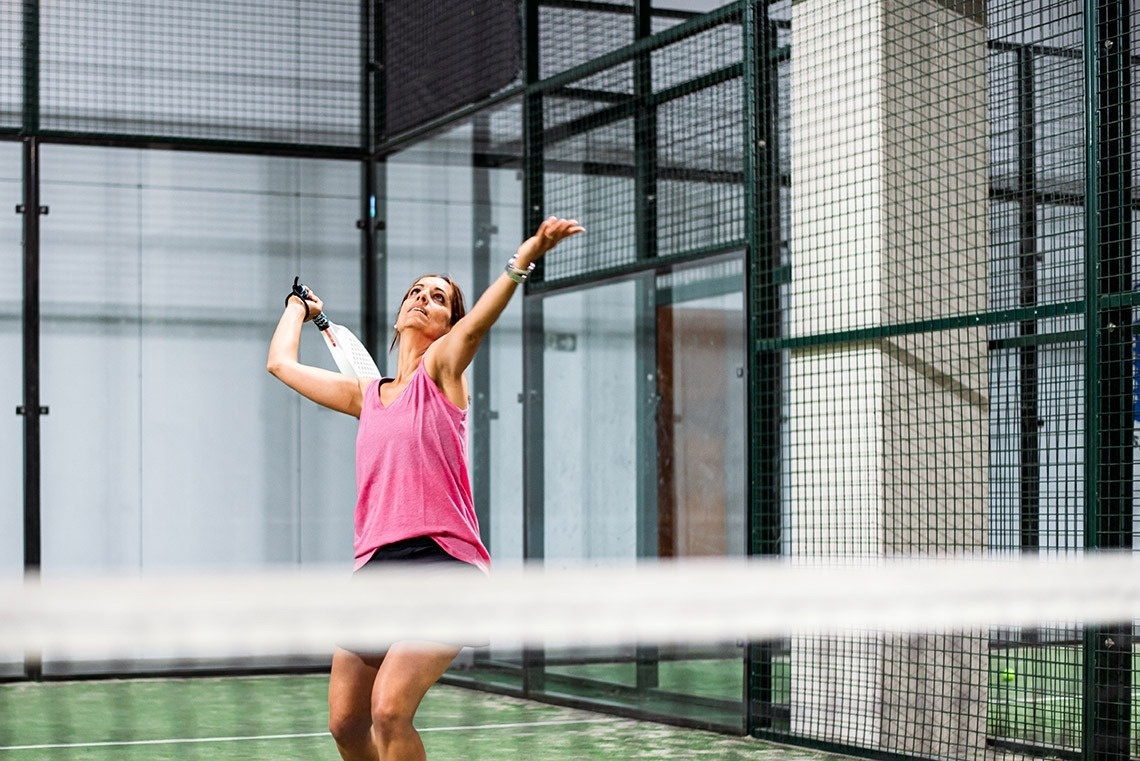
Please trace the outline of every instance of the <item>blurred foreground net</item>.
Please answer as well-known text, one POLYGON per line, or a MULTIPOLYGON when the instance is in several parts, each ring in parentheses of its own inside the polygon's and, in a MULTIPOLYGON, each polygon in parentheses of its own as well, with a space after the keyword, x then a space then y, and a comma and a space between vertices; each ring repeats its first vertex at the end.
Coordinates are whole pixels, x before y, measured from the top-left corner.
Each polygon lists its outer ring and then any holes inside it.
MULTIPOLYGON (((491 644, 464 650, 446 681, 485 688, 485 694, 444 686, 429 694, 420 728, 468 733, 450 751, 466 758, 560 758, 555 740, 536 740, 538 727, 555 727, 569 758, 584 758, 615 741, 599 739, 617 718, 518 701, 495 692, 775 739, 824 743, 835 749, 890 751, 923 758, 981 758, 1001 747, 1080 748, 1083 712, 1099 702, 1085 699, 1081 663, 1087 647, 1111 647, 1130 655, 1133 623, 1140 608, 1140 565, 1128 552, 1060 558, 981 558, 871 559, 855 563, 712 560, 558 569, 534 567, 498 568, 490 579, 468 572, 385 572, 349 579, 339 570, 83 578, 46 578, 0 585, 0 658, 13 680, 0 688, 0 759, 92 757, 95 748, 114 749, 106 757, 177 758, 336 757, 326 730, 324 673, 334 644, 369 650, 403 638, 491 644), (515 726, 487 743, 498 750, 482 754, 476 733, 515 726), (75 677, 144 675, 182 678, 65 681, 75 677), (517 665, 518 682, 503 680, 507 661, 517 665), (681 693, 704 713, 685 713, 681 693), (219 717, 236 715, 238 724, 216 724, 219 717), (175 727, 154 728, 163 716, 175 727)), ((640 727, 629 741, 679 759, 694 755, 640 727)), ((701 734, 688 738, 710 752, 726 737, 701 734)), ((717 757, 759 758, 747 744, 717 757)))

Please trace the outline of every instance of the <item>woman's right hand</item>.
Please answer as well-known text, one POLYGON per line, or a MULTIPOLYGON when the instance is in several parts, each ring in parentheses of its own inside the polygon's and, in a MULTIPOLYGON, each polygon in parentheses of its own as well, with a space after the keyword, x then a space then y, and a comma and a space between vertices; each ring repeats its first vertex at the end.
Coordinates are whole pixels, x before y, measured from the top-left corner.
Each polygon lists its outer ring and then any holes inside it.
POLYGON ((300 296, 294 293, 289 295, 287 307, 296 308, 304 313, 304 321, 307 322, 323 311, 323 303, 312 290, 308 290, 306 299, 302 300, 300 296))

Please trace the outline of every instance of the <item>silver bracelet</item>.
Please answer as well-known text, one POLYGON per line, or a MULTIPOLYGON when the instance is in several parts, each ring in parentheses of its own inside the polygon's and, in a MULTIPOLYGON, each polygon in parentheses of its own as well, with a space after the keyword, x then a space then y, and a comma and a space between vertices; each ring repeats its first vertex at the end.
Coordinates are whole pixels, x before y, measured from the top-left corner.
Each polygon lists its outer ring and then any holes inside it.
POLYGON ((535 268, 535 262, 530 263, 525 269, 516 266, 517 256, 512 256, 509 260, 505 268, 505 272, 509 278, 515 282, 520 284, 525 282, 530 274, 535 268))

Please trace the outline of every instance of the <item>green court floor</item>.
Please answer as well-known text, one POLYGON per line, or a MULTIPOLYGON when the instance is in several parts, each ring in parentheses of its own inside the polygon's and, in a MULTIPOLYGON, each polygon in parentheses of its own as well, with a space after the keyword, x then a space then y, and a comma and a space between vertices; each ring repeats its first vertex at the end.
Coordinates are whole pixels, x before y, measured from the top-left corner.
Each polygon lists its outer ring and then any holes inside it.
MULTIPOLYGON (((326 727, 326 677, 320 675, 287 676, 20 683, 0 685, 0 761, 37 761, 41 759, 82 759, 86 761, 162 761, 168 759, 208 759, 218 761, 339 759, 326 727)), ((438 684, 429 692, 416 721, 431 760, 460 759, 467 761, 578 761, 624 759, 715 759, 726 761, 820 761, 829 755, 742 738, 618 718, 438 684)))

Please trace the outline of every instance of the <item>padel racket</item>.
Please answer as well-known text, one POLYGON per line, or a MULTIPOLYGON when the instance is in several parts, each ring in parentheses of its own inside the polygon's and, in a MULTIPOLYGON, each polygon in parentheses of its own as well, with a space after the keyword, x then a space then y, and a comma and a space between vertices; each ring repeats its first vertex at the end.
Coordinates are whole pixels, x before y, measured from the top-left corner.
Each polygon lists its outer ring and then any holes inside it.
MULTIPOLYGON (((381 373, 369 352, 354 334, 346 327, 332 322, 322 311, 312 318, 312 322, 320 331, 326 345, 339 371, 346 375, 365 378, 380 377, 381 373)), ((295 277, 292 292, 306 302, 309 289, 303 284, 299 284, 299 276, 295 277)))

